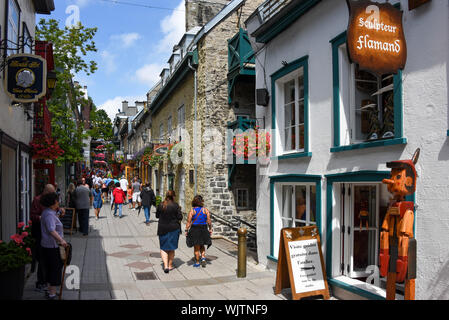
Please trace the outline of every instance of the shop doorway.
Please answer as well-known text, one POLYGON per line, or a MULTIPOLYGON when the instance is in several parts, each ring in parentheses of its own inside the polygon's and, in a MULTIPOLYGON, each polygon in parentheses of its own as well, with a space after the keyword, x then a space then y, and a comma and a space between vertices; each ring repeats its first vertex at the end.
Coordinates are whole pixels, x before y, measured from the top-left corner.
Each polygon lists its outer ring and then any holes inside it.
POLYGON ((341 258, 342 274, 351 278, 364 281, 372 272, 366 269, 370 266, 377 266, 378 262, 380 233, 380 227, 388 207, 388 192, 385 186, 379 183, 346 183, 341 185, 342 195, 341 201, 340 220, 342 228, 341 247, 341 258))

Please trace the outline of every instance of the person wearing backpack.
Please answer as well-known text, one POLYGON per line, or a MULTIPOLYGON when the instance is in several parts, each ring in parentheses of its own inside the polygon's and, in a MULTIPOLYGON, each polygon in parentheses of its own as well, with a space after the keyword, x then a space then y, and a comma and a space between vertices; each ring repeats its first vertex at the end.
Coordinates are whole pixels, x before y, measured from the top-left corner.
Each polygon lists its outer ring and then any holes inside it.
POLYGON ((208 209, 204 207, 204 201, 201 195, 194 196, 192 203, 192 208, 188 215, 185 234, 186 236, 186 243, 189 248, 194 247, 195 263, 192 267, 199 268, 201 263, 202 268, 206 267, 205 248, 207 244, 208 248, 212 245, 211 237, 212 231, 212 225, 210 217, 210 213, 208 209))

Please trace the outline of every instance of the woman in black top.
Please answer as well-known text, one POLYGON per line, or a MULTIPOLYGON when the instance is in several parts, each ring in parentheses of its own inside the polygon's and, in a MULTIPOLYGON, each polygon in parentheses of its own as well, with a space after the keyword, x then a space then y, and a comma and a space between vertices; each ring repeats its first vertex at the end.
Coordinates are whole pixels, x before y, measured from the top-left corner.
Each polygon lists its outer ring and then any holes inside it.
POLYGON ((183 216, 182 215, 180 206, 174 201, 175 196, 175 192, 170 190, 167 193, 165 200, 157 207, 156 216, 159 220, 157 233, 159 237, 161 257, 164 265, 164 272, 166 273, 174 269, 173 264, 175 253, 175 251, 178 247, 179 236, 181 232, 181 226, 180 222, 183 216))

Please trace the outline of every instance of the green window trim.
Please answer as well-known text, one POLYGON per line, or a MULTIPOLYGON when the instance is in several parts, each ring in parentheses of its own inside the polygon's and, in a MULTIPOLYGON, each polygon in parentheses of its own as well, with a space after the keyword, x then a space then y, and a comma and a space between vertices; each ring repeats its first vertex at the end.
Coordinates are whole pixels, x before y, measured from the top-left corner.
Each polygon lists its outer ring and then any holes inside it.
POLYGON ((294 159, 301 158, 308 158, 312 157, 312 153, 310 152, 302 152, 298 153, 293 153, 280 156, 273 157, 270 159, 275 161, 278 160, 294 159))
POLYGON ((316 187, 316 224, 319 230, 320 238, 322 237, 322 224, 321 220, 322 210, 322 192, 321 187, 322 175, 293 174, 288 175, 270 176, 270 254, 266 257, 272 261, 277 262, 274 251, 274 213, 275 205, 274 201, 275 183, 315 183, 316 187))
POLYGON ((341 145, 340 134, 340 83, 339 60, 339 47, 347 42, 347 32, 345 31, 329 41, 332 47, 333 91, 333 123, 334 127, 333 136, 333 146, 331 149, 331 153, 350 150, 401 144, 406 144, 407 142, 403 135, 403 96, 402 75, 402 71, 398 69, 398 73, 394 75, 393 81, 394 85, 394 123, 395 135, 394 139, 386 140, 380 140, 344 146, 341 145))
MULTIPOLYGON (((309 149, 309 87, 308 66, 308 62, 309 56, 305 56, 291 62, 271 75, 272 83, 272 130, 273 134, 272 141, 272 154, 276 155, 277 148, 276 143, 277 136, 276 113, 276 81, 293 72, 303 67, 304 69, 304 150, 303 154, 309 154, 310 150, 309 149)), ((274 156, 274 158, 281 158, 285 155, 280 155, 278 156, 274 156)))
POLYGON ((405 138, 395 138, 393 139, 383 140, 379 140, 371 142, 367 142, 356 144, 346 146, 334 147, 330 149, 332 153, 345 151, 361 149, 376 147, 380 147, 394 145, 406 145, 407 143, 407 139, 405 138))
MULTIPOLYGON (((381 182, 383 179, 390 178, 390 171, 359 171, 355 172, 351 172, 325 175, 326 181, 326 253, 325 258, 327 278, 330 284, 335 285, 352 292, 370 299, 380 299, 384 300, 384 298, 362 289, 347 284, 339 281, 332 278, 332 238, 333 232, 332 228, 333 214, 333 184, 338 183, 373 182, 377 183, 381 182)), ((415 202, 415 194, 406 197, 406 201, 410 201, 415 202)), ((414 229, 415 230, 416 223, 415 222, 414 229)))

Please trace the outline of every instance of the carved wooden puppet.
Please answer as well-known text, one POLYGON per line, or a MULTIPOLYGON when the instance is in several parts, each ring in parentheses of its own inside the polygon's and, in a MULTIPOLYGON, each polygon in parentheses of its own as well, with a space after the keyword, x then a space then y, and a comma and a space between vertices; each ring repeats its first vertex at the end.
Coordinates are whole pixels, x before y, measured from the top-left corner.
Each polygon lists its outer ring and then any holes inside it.
POLYGON ((415 167, 419 157, 420 149, 417 149, 412 160, 403 160, 388 162, 386 167, 391 168, 391 178, 383 180, 393 197, 382 225, 382 230, 380 236, 380 275, 387 278, 387 300, 394 300, 396 291, 396 282, 401 283, 405 281, 405 300, 414 300, 416 269, 416 242, 413 231, 414 221, 414 203, 405 201, 405 196, 413 194, 416 189, 416 185, 417 175, 415 167))

